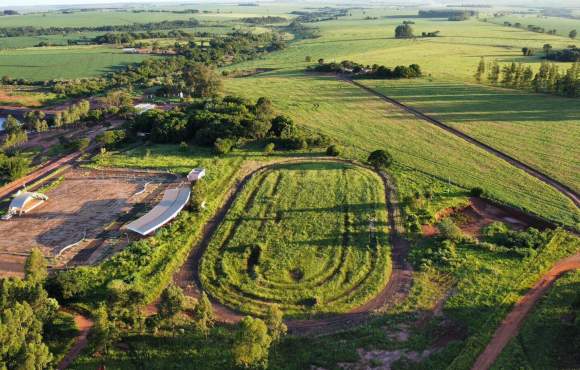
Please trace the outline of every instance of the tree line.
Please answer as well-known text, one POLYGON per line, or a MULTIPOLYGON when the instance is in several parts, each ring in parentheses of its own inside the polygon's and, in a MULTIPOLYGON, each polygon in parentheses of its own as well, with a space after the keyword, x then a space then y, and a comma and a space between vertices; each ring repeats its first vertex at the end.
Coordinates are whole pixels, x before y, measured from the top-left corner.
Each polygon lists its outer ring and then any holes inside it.
POLYGON ((364 65, 351 61, 346 60, 339 63, 331 62, 327 63, 321 58, 316 66, 308 66, 307 71, 311 71, 325 73, 337 73, 351 75, 362 78, 379 79, 392 79, 413 78, 422 77, 422 72, 420 66, 416 64, 414 64, 407 66, 400 65, 392 68, 377 64, 371 65, 364 65))
POLYGON ((178 38, 186 38, 191 39, 195 37, 208 37, 212 35, 206 32, 199 32, 193 33, 180 30, 171 30, 167 32, 158 31, 136 32, 109 32, 105 34, 97 36, 91 40, 96 44, 124 44, 132 42, 136 40, 149 39, 178 38))
POLYGON ((58 35, 82 32, 128 32, 151 31, 198 27, 201 23, 196 19, 192 18, 188 20, 177 20, 156 22, 144 23, 138 23, 123 25, 107 25, 91 27, 87 26, 79 27, 36 27, 32 26, 12 27, 0 27, 0 37, 34 36, 49 35, 58 35))
POLYGON ((477 11, 471 10, 461 10, 445 9, 439 10, 434 9, 430 10, 419 10, 418 17, 423 18, 447 18, 451 21, 459 21, 466 20, 479 14, 477 11))
POLYGON ((531 66, 525 66, 521 63, 512 63, 501 66, 495 61, 487 64, 482 57, 476 71, 475 77, 478 82, 486 81, 494 85, 499 85, 519 89, 531 90, 535 92, 553 94, 568 97, 576 97, 580 96, 580 63, 576 62, 565 71, 561 71, 558 65, 550 62, 543 62, 536 73, 531 66))

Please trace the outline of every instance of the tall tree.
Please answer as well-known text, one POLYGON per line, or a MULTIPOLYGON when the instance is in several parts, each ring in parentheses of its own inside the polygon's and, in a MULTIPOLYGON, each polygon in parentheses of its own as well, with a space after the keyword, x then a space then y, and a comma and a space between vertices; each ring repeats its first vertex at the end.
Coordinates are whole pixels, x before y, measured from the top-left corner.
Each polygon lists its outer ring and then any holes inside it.
POLYGON ((211 328, 214 324, 215 319, 212 306, 206 293, 202 291, 202 294, 195 307, 194 312, 194 316, 197 329, 201 332, 206 336, 208 335, 211 328))
POLYGON ((283 319, 283 313, 277 305, 270 305, 267 312, 266 323, 271 337, 273 342, 277 341, 283 336, 287 333, 287 327, 283 319))
POLYGON ((395 37, 398 38, 410 38, 414 37, 414 31, 410 24, 401 24, 403 25, 398 25, 395 29, 395 37))
POLYGON ((30 255, 26 258, 24 270, 25 270, 25 280, 34 284, 43 284, 48 274, 46 261, 42 253, 39 248, 33 248, 30 253, 30 255))
POLYGON ((483 56, 480 60, 477 70, 475 74, 475 77, 478 82, 481 82, 484 75, 486 71, 486 64, 484 59, 483 56))
POLYGON ((550 55, 550 53, 553 48, 551 44, 544 44, 543 49, 543 50, 545 54, 545 58, 548 59, 550 55))
POLYGON ((272 342, 272 339, 268 333, 268 329, 265 323, 261 320, 257 318, 253 318, 248 316, 241 320, 235 340, 233 348, 233 353, 236 364, 243 367, 258 367, 267 368, 268 360, 269 349, 272 342))
POLYGON ((183 78, 186 88, 188 89, 191 96, 199 98, 204 98, 218 95, 222 89, 222 81, 215 71, 215 70, 210 67, 200 64, 189 64, 183 68, 183 78))
POLYGON ((576 39, 577 35, 577 31, 575 30, 571 30, 569 33, 569 37, 572 39, 576 39))
POLYGON ((489 69, 488 79, 490 83, 495 84, 499 83, 500 73, 500 67, 496 60, 491 65, 489 69))
POLYGON ((183 292, 179 287, 174 284, 170 284, 162 293, 160 297, 160 300, 157 306, 158 308, 158 312, 160 317, 166 319, 170 319, 183 310, 185 299, 183 292))

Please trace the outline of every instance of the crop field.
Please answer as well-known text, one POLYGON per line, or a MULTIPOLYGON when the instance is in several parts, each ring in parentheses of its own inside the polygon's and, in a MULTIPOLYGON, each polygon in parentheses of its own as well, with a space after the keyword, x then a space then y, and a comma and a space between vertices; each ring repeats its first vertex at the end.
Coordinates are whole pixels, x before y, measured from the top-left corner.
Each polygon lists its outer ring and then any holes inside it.
POLYGON ((201 278, 203 287, 222 302, 244 312, 253 313, 264 313, 268 304, 279 304, 287 314, 323 312, 343 312, 364 303, 378 293, 386 283, 390 266, 388 254, 387 217, 384 188, 378 176, 371 171, 346 164, 331 162, 315 162, 311 163, 280 165, 254 177, 241 194, 210 244, 201 264, 201 278))
POLYGON ((526 320, 519 335, 511 341, 501 354, 493 369, 510 368, 514 366, 536 367, 544 369, 567 368, 574 368, 580 361, 574 337, 578 330, 573 321, 577 314, 580 303, 580 271, 571 272, 559 279, 526 320))
POLYGON ((352 60, 364 64, 380 64, 390 66, 419 63, 425 74, 437 79, 471 81, 479 60, 483 55, 490 61, 495 59, 501 63, 522 62, 540 65, 541 61, 540 57, 523 57, 521 51, 524 46, 541 50, 544 44, 549 43, 555 48, 564 47, 571 43, 569 38, 529 32, 474 20, 459 22, 449 22, 438 19, 430 19, 412 18, 414 32, 419 35, 423 32, 441 31, 440 37, 411 39, 403 40, 394 38, 394 28, 408 18, 403 15, 387 15, 377 20, 363 20, 361 15, 353 11, 353 16, 314 24, 320 28, 321 38, 298 41, 285 50, 273 53, 262 59, 251 61, 232 67, 245 69, 263 67, 287 69, 303 68, 312 63, 305 63, 305 57, 310 56, 314 62, 320 58, 330 61, 352 60))
POLYGON ((0 76, 8 76, 33 80, 72 79, 102 75, 104 73, 113 71, 120 66, 136 63, 152 57, 147 55, 125 54, 119 49, 104 47, 52 47, 48 48, 14 49, 0 51, 0 76))
POLYGON ((49 102, 53 101, 57 98, 56 94, 41 90, 36 88, 20 87, 16 88, 12 86, 0 86, 0 105, 11 106, 39 107, 49 102))
POLYGON ((345 147, 345 155, 364 160, 370 151, 379 148, 386 148, 391 152, 401 169, 418 170, 443 181, 457 184, 467 189, 480 185, 495 199, 533 212, 544 217, 571 225, 576 223, 577 211, 571 201, 551 188, 503 161, 445 132, 422 121, 392 105, 388 104, 356 87, 333 78, 295 73, 274 72, 255 77, 226 80, 226 87, 229 92, 252 98, 267 96, 271 98, 276 109, 289 115, 300 124, 328 135, 345 147))
POLYGON ((580 107, 568 98, 544 95, 471 84, 419 80, 403 81, 388 81, 366 80, 364 84, 457 128, 464 132, 545 172, 577 191, 580 190, 580 165, 576 159, 580 157, 580 149, 577 144, 580 140, 580 107))

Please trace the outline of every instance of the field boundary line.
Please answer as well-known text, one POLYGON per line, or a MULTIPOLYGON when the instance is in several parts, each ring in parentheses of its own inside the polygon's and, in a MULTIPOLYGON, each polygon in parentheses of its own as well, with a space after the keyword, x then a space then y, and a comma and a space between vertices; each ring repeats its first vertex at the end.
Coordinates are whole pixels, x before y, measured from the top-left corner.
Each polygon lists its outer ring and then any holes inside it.
POLYGON ((339 76, 337 78, 360 88, 378 97, 383 100, 396 106, 402 109, 418 118, 444 130, 478 147, 495 156, 524 171, 530 175, 550 186, 568 198, 572 200, 576 208, 580 208, 580 195, 571 188, 537 169, 481 141, 426 114, 416 109, 402 103, 374 89, 352 79, 339 76))

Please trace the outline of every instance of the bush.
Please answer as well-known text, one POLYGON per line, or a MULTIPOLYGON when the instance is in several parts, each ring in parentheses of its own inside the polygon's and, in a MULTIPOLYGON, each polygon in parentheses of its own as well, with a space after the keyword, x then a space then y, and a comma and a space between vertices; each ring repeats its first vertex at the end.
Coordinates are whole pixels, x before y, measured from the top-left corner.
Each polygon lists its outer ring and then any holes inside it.
POLYGON ((449 218, 444 218, 437 226, 439 231, 442 238, 450 240, 454 242, 460 242, 464 240, 465 236, 462 230, 449 218))
POLYGON ((330 156, 336 157, 340 155, 340 151, 338 147, 335 145, 331 145, 326 149, 326 153, 329 157, 330 156))
POLYGON ((275 148, 275 144, 273 143, 269 143, 265 145, 264 149, 264 153, 269 154, 273 152, 275 148))
POLYGON ((112 149, 119 146, 127 141, 127 131, 120 129, 116 130, 110 130, 106 131, 102 134, 98 135, 96 139, 98 143, 102 146, 108 149, 112 149))
POLYGON ((387 169, 392 164, 393 160, 391 154, 384 150, 376 150, 371 152, 368 158, 367 162, 377 169, 387 169))
POLYGON ((475 187, 470 190, 470 195, 473 197, 480 197, 484 194, 484 190, 480 187, 475 187))
POLYGON ((232 140, 223 138, 219 138, 215 141, 214 146, 214 148, 217 154, 221 155, 228 154, 232 149, 234 145, 234 143, 232 140))
POLYGON ((424 269, 432 266, 447 267, 451 267, 455 265, 458 259, 456 245, 452 240, 444 240, 441 242, 437 242, 436 244, 424 246, 416 246, 411 252, 409 256, 410 260, 415 267, 419 269, 424 269))

